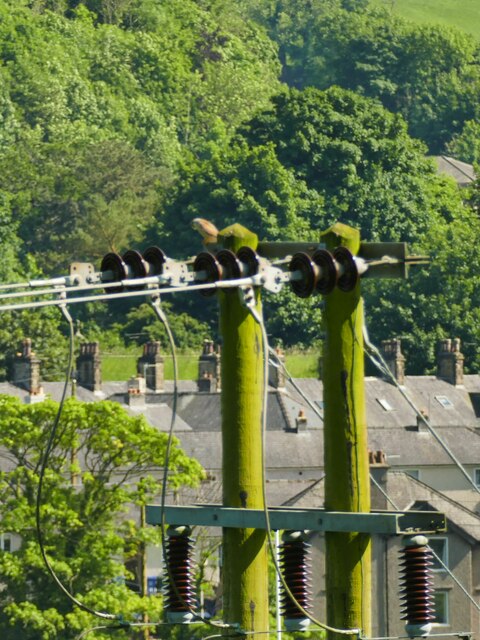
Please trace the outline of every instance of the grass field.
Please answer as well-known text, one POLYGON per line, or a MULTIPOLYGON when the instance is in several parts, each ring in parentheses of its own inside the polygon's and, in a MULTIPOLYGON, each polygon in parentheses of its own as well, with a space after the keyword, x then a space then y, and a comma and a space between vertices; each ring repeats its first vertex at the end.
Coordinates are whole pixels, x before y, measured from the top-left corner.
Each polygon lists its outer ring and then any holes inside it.
MULTIPOLYGON (((128 354, 111 354, 102 357, 102 379, 105 381, 126 381, 136 373, 136 355, 128 354)), ((286 354, 286 366, 292 377, 317 377, 317 372, 318 354, 314 352, 304 352, 302 353, 294 352, 286 354)), ((179 354, 178 358, 179 378, 183 380, 194 380, 197 378, 198 366, 198 353, 193 354, 179 354)), ((165 357, 165 375, 166 379, 173 379, 173 366, 171 357, 165 357)))
POLYGON ((475 36, 480 40, 480 0, 374 0, 376 4, 391 7, 393 11, 404 17, 419 23, 430 22, 453 26, 461 29, 475 36))

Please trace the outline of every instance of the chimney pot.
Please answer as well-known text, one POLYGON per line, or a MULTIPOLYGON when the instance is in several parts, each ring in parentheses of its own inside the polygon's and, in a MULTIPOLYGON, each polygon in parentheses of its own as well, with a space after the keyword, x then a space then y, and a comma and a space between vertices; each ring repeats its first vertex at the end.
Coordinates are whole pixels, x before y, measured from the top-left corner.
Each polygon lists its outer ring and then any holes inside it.
POLYGON ((85 342, 80 344, 80 351, 76 361, 77 375, 77 380, 80 385, 96 393, 100 393, 102 384, 101 371, 101 366, 100 347, 98 342, 85 342))
POLYGON ((446 381, 453 385, 458 386, 462 385, 464 380, 464 357, 460 350, 461 346, 460 338, 456 338, 452 341, 451 339, 444 339, 439 342, 437 354, 437 377, 446 381))
POLYGON ((154 341, 143 344, 143 353, 137 362, 137 373, 145 378, 146 388, 153 390, 155 392, 161 392, 164 388, 164 359, 161 353, 161 345, 159 341, 154 341))
POLYGON ((402 385, 405 383, 405 357, 401 350, 401 341, 398 337, 393 339, 382 341, 381 346, 384 358, 387 364, 389 369, 399 384, 402 385))
POLYGON ((296 428, 296 432, 302 431, 306 431, 307 429, 307 419, 303 410, 299 410, 298 416, 295 421, 296 428))
POLYGON ((220 349, 218 345, 217 348, 212 340, 205 340, 203 344, 202 354, 200 355, 198 363, 198 370, 197 387, 200 392, 209 392, 220 391, 221 387, 221 366, 220 349))
POLYGON ((40 379, 40 366, 41 362, 36 356, 31 347, 32 343, 30 338, 25 338, 22 342, 20 353, 17 353, 13 363, 13 383, 20 387, 25 389, 32 395, 42 395, 43 391, 40 379))
POLYGON ((269 363, 268 378, 268 382, 270 386, 276 389, 285 389, 285 372, 281 365, 281 364, 285 365, 285 353, 278 345, 275 349, 276 354, 278 361, 282 364, 273 363, 269 363))

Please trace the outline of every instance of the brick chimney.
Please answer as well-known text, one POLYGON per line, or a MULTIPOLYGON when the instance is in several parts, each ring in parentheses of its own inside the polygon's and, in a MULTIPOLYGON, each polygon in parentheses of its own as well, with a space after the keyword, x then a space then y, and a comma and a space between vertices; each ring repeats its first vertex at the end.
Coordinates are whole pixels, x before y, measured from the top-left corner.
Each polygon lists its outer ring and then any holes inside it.
POLYGON ((439 342, 437 354, 437 377, 442 379, 453 385, 458 386, 463 385, 464 377, 463 369, 464 361, 464 357, 460 350, 460 339, 457 338, 453 340, 449 339, 444 339, 439 342))
MULTIPOLYGON (((269 362, 268 378, 268 382, 271 387, 278 389, 285 389, 285 374, 284 370, 280 364, 269 362)), ((285 355, 283 351, 278 347, 276 347, 275 351, 278 359, 281 363, 285 364, 285 355)))
POLYGON ((295 430, 297 433, 302 431, 306 431, 308 426, 307 421, 307 419, 303 410, 300 410, 295 420, 295 430))
POLYGON ((145 401, 146 381, 142 376, 138 375, 130 378, 128 382, 127 403, 132 408, 138 408, 140 409, 145 407, 145 401))
POLYGON ((145 378, 146 388, 153 390, 155 392, 163 391, 164 387, 164 358, 160 352, 160 342, 157 341, 144 344, 143 349, 143 355, 137 360, 137 373, 145 378))
POLYGON ((13 364, 13 383, 18 386, 26 390, 32 395, 43 395, 43 390, 40 379, 40 366, 41 362, 32 350, 31 338, 27 338, 22 341, 21 350, 15 357, 13 364))
POLYGON ((221 387, 221 365, 219 348, 215 349, 214 341, 209 340, 204 340, 203 351, 199 358, 198 367, 198 377, 197 382, 199 392, 220 391, 221 387))
POLYGON ((98 342, 87 342, 80 344, 80 353, 76 360, 77 378, 78 384, 96 393, 100 393, 102 384, 101 371, 100 347, 98 342))
POLYGON ((405 358, 401 351, 401 341, 398 337, 393 339, 382 341, 381 346, 382 350, 382 354, 387 364, 389 369, 399 384, 403 385, 405 381, 405 358))

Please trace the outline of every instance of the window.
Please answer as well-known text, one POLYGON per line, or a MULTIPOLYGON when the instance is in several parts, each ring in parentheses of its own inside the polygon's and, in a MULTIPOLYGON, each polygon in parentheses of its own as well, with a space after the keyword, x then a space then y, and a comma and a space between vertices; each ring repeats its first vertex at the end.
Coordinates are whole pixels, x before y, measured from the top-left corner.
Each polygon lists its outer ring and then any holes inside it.
POLYGON ((445 625, 449 624, 449 614, 448 607, 449 603, 448 596, 448 591, 444 590, 435 590, 434 595, 435 617, 433 623, 440 625, 445 625))
POLYGON ((12 551, 11 550, 11 538, 10 534, 0 534, 0 550, 8 552, 12 551))
POLYGON ((377 402, 381 405, 384 410, 388 412, 393 411, 394 411, 394 409, 386 399, 380 398, 376 398, 377 402))
POLYGON ((147 577, 147 594, 150 596, 161 592, 162 588, 162 580, 160 576, 156 576, 152 577, 147 577))
POLYGON ((474 469, 474 481, 477 487, 480 488, 480 468, 476 468, 478 469, 474 469))
POLYGON ((441 561, 441 563, 434 554, 432 561, 433 562, 432 571, 446 571, 443 565, 446 565, 448 568, 448 539, 444 537, 433 537, 429 539, 429 545, 432 550, 441 561))
POLYGON ((453 404, 447 396, 441 395, 435 396, 435 398, 439 403, 440 403, 443 408, 447 409, 451 409, 455 406, 453 404))

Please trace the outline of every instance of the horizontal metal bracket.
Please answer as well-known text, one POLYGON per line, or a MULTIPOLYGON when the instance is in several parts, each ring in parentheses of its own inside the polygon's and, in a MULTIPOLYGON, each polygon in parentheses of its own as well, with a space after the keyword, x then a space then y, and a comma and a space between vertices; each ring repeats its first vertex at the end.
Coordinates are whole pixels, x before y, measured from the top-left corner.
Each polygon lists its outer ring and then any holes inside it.
MULTIPOLYGON (((420 533, 427 534, 446 532, 446 519, 444 514, 432 511, 414 511, 396 512, 382 511, 367 513, 333 512, 320 509, 302 509, 269 507, 268 511, 271 530, 300 530, 365 533, 395 535, 420 533)), ((163 523, 171 525, 213 526, 231 528, 267 529, 264 510, 256 510, 225 507, 218 505, 196 505, 194 506, 164 506, 163 523)), ((146 505, 146 520, 149 525, 162 525, 162 508, 157 505, 146 505)))

